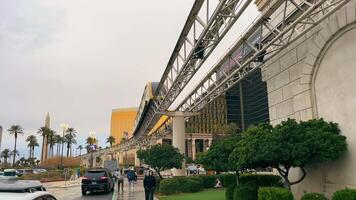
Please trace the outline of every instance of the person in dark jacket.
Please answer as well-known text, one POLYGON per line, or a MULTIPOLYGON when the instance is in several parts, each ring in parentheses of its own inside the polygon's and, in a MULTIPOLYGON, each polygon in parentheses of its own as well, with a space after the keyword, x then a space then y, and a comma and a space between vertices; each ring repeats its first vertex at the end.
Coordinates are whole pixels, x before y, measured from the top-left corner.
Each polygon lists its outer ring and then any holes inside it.
POLYGON ((147 176, 145 176, 143 183, 145 191, 145 200, 154 200, 154 198, 153 197, 156 186, 156 180, 154 176, 153 177, 153 172, 150 170, 147 176))

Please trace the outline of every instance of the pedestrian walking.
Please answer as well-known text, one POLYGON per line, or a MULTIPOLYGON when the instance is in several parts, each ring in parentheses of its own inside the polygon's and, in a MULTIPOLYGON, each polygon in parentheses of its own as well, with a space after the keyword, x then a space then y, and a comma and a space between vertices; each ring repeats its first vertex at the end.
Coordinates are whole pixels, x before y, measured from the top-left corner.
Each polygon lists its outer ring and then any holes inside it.
POLYGON ((120 186, 121 188, 122 193, 124 190, 124 178, 122 174, 122 171, 118 169, 116 169, 114 173, 115 178, 117 179, 118 187, 118 192, 120 192, 120 186))
POLYGON ((154 193, 156 186, 156 180, 154 176, 153 177, 153 172, 150 170, 147 177, 146 175, 143 182, 145 193, 145 200, 154 200, 154 193))
POLYGON ((129 183, 129 188, 130 190, 132 186, 132 189, 134 185, 135 175, 133 170, 129 170, 127 174, 127 178, 129 183))

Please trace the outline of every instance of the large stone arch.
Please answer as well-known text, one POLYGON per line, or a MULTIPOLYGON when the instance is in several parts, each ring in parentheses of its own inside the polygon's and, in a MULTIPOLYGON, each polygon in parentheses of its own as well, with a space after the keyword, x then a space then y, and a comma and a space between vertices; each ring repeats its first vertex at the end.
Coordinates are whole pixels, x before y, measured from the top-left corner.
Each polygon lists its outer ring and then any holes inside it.
POLYGON ((325 164, 321 169, 323 172, 324 192, 329 196, 338 189, 349 187, 356 188, 356 175, 354 171, 356 164, 356 85, 356 63, 354 60, 356 53, 356 16, 355 11, 356 5, 352 3, 340 10, 321 25, 322 29, 316 37, 309 42, 308 53, 302 73, 302 80, 311 84, 311 98, 313 110, 313 116, 318 118, 322 117, 329 121, 334 121, 340 124, 340 127, 343 134, 348 137, 349 153, 340 160, 325 164))

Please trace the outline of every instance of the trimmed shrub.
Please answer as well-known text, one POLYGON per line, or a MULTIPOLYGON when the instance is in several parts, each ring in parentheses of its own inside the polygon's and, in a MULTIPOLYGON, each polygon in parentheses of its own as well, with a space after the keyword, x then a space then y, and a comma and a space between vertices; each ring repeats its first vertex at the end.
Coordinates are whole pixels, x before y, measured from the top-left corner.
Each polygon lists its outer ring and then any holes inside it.
POLYGON ((178 179, 174 178, 170 178, 168 179, 164 179, 160 181, 159 190, 161 193, 166 195, 175 194, 180 192, 179 189, 180 181, 178 179))
POLYGON ((284 188, 274 187, 262 187, 258 189, 258 200, 294 200, 293 194, 292 194, 290 190, 284 188))
POLYGON ((323 194, 319 193, 308 193, 304 195, 301 199, 302 200, 328 200, 323 194))
POLYGON ((233 200, 257 200, 258 186, 257 186, 253 183, 245 183, 247 184, 242 184, 234 190, 233 200))
POLYGON ((332 198, 332 200, 356 200, 356 190, 354 189, 342 189, 344 190, 340 190, 336 192, 335 192, 332 198))
POLYGON ((265 187, 283 187, 283 185, 281 177, 276 175, 268 175, 250 174, 244 174, 242 175, 241 175, 239 180, 241 184, 243 184, 251 182, 255 183, 255 185, 265 187))
POLYGON ((233 184, 229 186, 226 190, 225 195, 225 199, 228 200, 235 200, 233 199, 234 193, 234 192, 236 189, 236 185, 233 184))
POLYGON ((179 181, 180 183, 180 184, 179 188, 180 192, 186 193, 190 193, 197 192, 201 190, 202 190, 202 185, 199 181, 191 179, 183 179, 179 181))
POLYGON ((213 188, 215 186, 216 182, 216 176, 210 175, 200 175, 202 176, 197 176, 197 180, 198 179, 202 182, 202 186, 205 188, 213 188))
POLYGON ((236 180, 237 176, 236 174, 220 174, 215 176, 217 177, 215 178, 219 178, 219 179, 221 182, 223 186, 224 187, 226 188, 233 184, 236 184, 236 180))

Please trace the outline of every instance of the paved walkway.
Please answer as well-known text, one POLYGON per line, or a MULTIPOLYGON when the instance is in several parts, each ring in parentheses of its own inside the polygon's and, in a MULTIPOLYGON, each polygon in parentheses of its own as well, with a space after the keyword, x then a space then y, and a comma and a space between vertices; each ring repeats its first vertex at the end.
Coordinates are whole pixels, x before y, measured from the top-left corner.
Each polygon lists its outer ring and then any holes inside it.
MULTIPOLYGON (((118 190, 116 186, 115 191, 113 199, 120 200, 144 200, 145 198, 144 190, 143 186, 143 182, 142 180, 138 180, 136 184, 131 188, 129 188, 128 184, 127 179, 125 179, 124 186, 124 191, 122 192, 123 191, 118 192, 118 190)), ((156 197, 155 200, 158 200, 156 197)))

